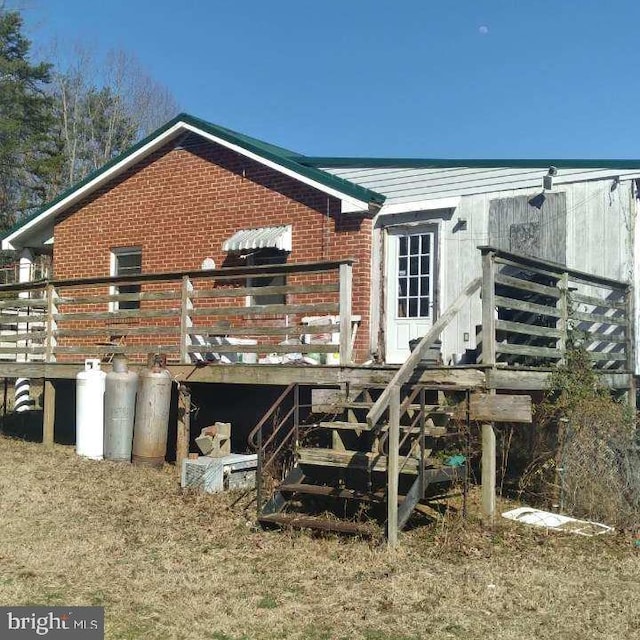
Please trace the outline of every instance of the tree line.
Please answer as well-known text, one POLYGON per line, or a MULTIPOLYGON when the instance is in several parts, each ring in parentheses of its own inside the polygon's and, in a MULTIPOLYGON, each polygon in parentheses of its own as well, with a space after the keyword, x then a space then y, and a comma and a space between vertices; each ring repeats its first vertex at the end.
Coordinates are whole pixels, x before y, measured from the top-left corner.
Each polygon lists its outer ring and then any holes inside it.
POLYGON ((171 93, 147 74, 130 54, 120 51, 112 52, 99 64, 87 51, 77 46, 66 65, 32 60, 32 43, 24 34, 23 18, 18 11, 6 9, 0 2, 0 234, 58 194, 104 164, 175 115, 179 109, 171 93))

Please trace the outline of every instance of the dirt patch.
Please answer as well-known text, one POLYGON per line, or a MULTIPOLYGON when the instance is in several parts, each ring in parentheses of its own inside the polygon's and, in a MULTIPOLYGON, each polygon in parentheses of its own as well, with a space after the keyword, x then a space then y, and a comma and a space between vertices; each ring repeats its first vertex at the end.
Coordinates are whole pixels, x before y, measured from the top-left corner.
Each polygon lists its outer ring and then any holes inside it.
POLYGON ((105 606, 108 638, 256 639, 283 638, 394 640, 417 638, 598 638, 635 637, 640 631, 640 550, 625 536, 591 539, 540 533, 506 522, 490 533, 475 524, 448 518, 403 535, 401 549, 394 554, 362 540, 312 537, 306 534, 254 531, 252 505, 231 505, 236 496, 214 496, 181 492, 172 467, 159 471, 78 459, 71 449, 58 446, 48 451, 40 445, 0 437, 0 603, 89 604, 105 606))

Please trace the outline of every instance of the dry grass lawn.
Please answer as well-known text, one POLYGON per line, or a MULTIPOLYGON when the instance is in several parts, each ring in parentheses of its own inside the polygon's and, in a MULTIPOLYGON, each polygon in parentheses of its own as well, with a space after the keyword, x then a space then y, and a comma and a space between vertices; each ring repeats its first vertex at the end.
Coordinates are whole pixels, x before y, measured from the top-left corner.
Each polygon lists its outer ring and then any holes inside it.
POLYGON ((108 638, 258 639, 279 638, 396 640, 414 638, 568 638, 574 639, 640 637, 640 551, 629 536, 589 539, 532 532, 519 525, 502 524, 492 533, 482 531, 478 525, 449 520, 403 534, 401 550, 390 556, 383 547, 360 540, 312 537, 306 534, 254 531, 251 513, 229 497, 181 493, 172 468, 156 471, 78 459, 70 448, 58 447, 48 451, 41 446, 0 437, 0 604, 92 604, 105 606, 108 638))

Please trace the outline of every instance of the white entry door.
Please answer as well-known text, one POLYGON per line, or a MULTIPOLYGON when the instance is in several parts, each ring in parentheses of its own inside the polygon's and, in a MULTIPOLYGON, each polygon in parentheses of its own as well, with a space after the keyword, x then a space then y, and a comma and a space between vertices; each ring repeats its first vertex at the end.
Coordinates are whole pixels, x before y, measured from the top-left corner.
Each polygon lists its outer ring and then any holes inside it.
POLYGON ((435 309, 434 301, 436 242, 436 230, 434 226, 416 228, 406 227, 388 228, 386 233, 385 270, 386 279, 385 310, 386 363, 399 364, 404 362, 410 353, 409 341, 425 335, 433 324, 435 309))

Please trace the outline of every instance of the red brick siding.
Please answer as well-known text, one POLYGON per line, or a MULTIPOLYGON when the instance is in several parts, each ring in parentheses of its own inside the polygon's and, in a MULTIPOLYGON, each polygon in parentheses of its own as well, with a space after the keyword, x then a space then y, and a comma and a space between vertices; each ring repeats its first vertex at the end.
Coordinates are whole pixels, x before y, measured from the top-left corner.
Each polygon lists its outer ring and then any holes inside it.
POLYGON ((363 316, 354 355, 359 362, 368 356, 368 331, 371 245, 371 220, 357 215, 340 213, 340 202, 322 192, 218 145, 200 140, 194 143, 193 136, 187 149, 174 148, 173 143, 160 150, 66 212, 56 223, 54 233, 54 270, 56 278, 87 277, 109 274, 111 250, 118 247, 138 246, 142 248, 143 272, 148 273, 166 271, 199 269, 204 257, 214 257, 217 266, 236 265, 238 260, 222 251, 222 243, 239 229, 291 224, 293 229, 293 248, 289 263, 354 258, 353 313, 363 316))

